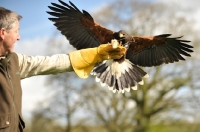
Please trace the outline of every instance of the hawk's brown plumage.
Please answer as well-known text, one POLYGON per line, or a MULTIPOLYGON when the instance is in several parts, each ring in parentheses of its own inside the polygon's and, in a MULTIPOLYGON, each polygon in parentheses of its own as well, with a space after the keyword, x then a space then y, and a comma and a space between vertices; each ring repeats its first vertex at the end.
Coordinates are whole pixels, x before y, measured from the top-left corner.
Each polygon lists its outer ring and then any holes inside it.
POLYGON ((127 49, 126 55, 119 60, 109 61, 105 61, 99 64, 94 68, 93 73, 101 83, 106 85, 114 91, 124 91, 124 89, 128 91, 131 88, 135 89, 136 84, 142 81, 142 77, 146 75, 146 73, 135 65, 142 66, 156 66, 160 65, 164 63, 171 63, 176 62, 180 60, 186 60, 181 56, 190 56, 192 46, 188 45, 190 41, 184 40, 180 40, 181 37, 169 38, 170 34, 164 34, 156 36, 133 36, 129 35, 122 30, 116 32, 103 27, 95 22, 92 17, 88 12, 84 10, 81 12, 73 3, 69 1, 70 5, 60 0, 59 0, 60 4, 52 3, 52 6, 48 6, 53 12, 46 12, 55 17, 53 18, 48 18, 55 23, 54 24, 69 41, 69 43, 79 50, 80 49, 96 47, 101 44, 111 42, 112 39, 116 39, 124 45, 127 49))

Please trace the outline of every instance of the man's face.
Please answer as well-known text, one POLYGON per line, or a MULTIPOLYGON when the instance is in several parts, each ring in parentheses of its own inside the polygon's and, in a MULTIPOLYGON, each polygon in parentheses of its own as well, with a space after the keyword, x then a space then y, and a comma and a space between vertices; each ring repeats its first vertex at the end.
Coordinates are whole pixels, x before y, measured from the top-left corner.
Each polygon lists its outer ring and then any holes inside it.
POLYGON ((3 46, 5 51, 3 52, 6 54, 13 52, 14 48, 14 45, 16 41, 20 39, 19 30, 20 26, 19 28, 19 22, 17 21, 13 23, 12 28, 8 31, 3 32, 5 33, 4 36, 5 34, 3 41, 3 46))

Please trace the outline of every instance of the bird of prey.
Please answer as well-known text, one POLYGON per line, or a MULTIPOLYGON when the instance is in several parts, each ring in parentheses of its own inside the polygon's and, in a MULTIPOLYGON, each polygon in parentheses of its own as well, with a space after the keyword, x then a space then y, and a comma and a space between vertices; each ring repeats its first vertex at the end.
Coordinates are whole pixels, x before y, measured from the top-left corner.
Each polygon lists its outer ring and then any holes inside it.
POLYGON ((137 90, 137 84, 143 84, 142 78, 149 75, 138 66, 145 67, 158 66, 162 64, 177 62, 180 60, 185 60, 182 56, 192 56, 188 53, 192 52, 192 46, 187 43, 191 42, 186 40, 181 40, 181 37, 170 37, 171 34, 163 34, 155 36, 135 36, 127 34, 124 30, 117 31, 113 31, 102 26, 95 22, 92 16, 88 12, 84 10, 80 11, 70 0, 68 4, 60 0, 57 1, 61 2, 59 4, 53 3, 49 7, 51 11, 46 12, 52 16, 49 20, 53 21, 58 30, 68 39, 70 44, 78 50, 88 48, 97 47, 101 44, 110 43, 114 39, 116 40, 127 49, 125 55, 121 59, 115 60, 107 60, 96 64, 91 74, 96 76, 96 81, 106 86, 115 93, 115 91, 124 93, 126 91, 130 91, 130 89, 137 90))

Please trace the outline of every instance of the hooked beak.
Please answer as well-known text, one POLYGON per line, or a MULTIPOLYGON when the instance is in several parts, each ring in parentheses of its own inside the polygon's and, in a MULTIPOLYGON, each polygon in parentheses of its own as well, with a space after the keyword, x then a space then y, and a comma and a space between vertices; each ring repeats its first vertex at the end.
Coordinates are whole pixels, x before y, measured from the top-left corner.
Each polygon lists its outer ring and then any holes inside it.
POLYGON ((124 34, 120 33, 119 36, 120 38, 124 37, 124 34))

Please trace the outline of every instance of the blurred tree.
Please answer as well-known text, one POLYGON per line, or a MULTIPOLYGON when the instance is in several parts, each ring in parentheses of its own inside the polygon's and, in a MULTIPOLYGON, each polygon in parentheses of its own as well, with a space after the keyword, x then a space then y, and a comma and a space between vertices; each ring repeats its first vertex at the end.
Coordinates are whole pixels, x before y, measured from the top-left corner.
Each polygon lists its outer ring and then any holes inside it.
MULTIPOLYGON (((149 125, 158 122, 163 119, 157 116, 163 114, 170 115, 170 111, 177 111, 181 109, 186 102, 183 101, 188 99, 188 96, 182 96, 185 94, 183 93, 180 101, 177 97, 177 94, 187 88, 194 88, 200 86, 196 83, 200 77, 194 73, 194 66, 195 68, 195 73, 199 66, 199 58, 196 57, 192 58, 187 58, 187 62, 181 62, 173 64, 170 64, 153 68, 144 68, 150 74, 150 78, 145 81, 145 86, 139 86, 139 89, 136 91, 132 91, 124 96, 126 98, 136 103, 136 106, 132 112, 134 114, 132 122, 136 123, 135 128, 131 131, 138 132, 142 132, 146 131, 149 125)), ((95 20, 99 23, 116 31, 123 29, 131 34, 138 35, 155 35, 165 33, 171 33, 175 36, 180 36, 184 35, 188 37, 189 41, 191 38, 193 46, 197 46, 199 39, 196 35, 195 37, 196 32, 195 28, 191 27, 191 21, 194 25, 195 21, 190 17, 185 17, 185 14, 187 14, 189 9, 181 8, 181 9, 176 6, 162 5, 164 4, 159 3, 125 0, 126 1, 117 0, 100 10, 96 12, 96 16, 95 20)), ((190 101, 195 102, 196 98, 195 99, 193 95, 187 103, 190 103, 190 101)), ((109 114, 103 117, 98 119, 104 121, 109 114)), ((174 112, 171 118, 176 118, 176 113, 174 112)), ((186 114, 186 111, 182 113, 181 112, 182 116, 186 114)), ((105 107, 109 107, 109 105, 104 104, 105 107)), ((101 113, 109 113, 105 111, 101 113)), ((196 118, 195 114, 192 118, 196 118)), ((126 110, 122 111, 123 112, 127 112, 126 110)))
POLYGON ((58 132, 71 132, 79 127, 83 124, 85 123, 85 119, 80 117, 78 113, 81 109, 83 101, 79 98, 80 91, 78 85, 78 79, 74 73, 66 73, 68 74, 63 74, 56 76, 52 75, 47 81, 47 85, 50 85, 49 91, 47 95, 46 94, 47 100, 42 102, 38 105, 40 109, 34 111, 33 113, 32 126, 32 130, 37 130, 37 132, 42 131, 46 131, 50 129, 51 131, 58 132))
POLYGON ((44 113, 46 112, 42 109, 43 110, 40 110, 33 112, 33 116, 32 120, 31 131, 29 132, 42 132, 46 131, 51 132, 59 132, 63 131, 63 127, 58 123, 60 122, 57 122, 51 118, 46 117, 44 113))
MULTIPOLYGON (((65 73, 60 75, 48 77, 47 81, 48 85, 52 88, 51 99, 48 100, 49 102, 43 110, 41 106, 42 117, 46 120, 51 119, 58 119, 66 123, 66 128, 64 131, 70 132, 74 126, 91 125, 102 126, 103 130, 98 129, 95 131, 118 132, 141 132, 154 131, 153 126, 161 124, 166 126, 171 125, 176 122, 177 126, 182 124, 190 126, 190 130, 184 130, 196 132, 199 128, 200 116, 198 113, 200 104, 200 99, 197 94, 199 85, 198 81, 200 77, 197 73, 199 72, 199 65, 198 48, 199 37, 197 37, 196 29, 192 27, 191 22, 194 24, 192 17, 185 17, 185 15, 188 11, 188 9, 177 8, 177 6, 171 6, 156 2, 146 1, 124 0, 117 0, 96 11, 93 15, 95 20, 102 25, 110 28, 116 31, 122 29, 131 34, 138 35, 156 35, 164 33, 171 33, 175 36, 180 36, 185 35, 184 39, 192 40, 192 45, 196 48, 192 58, 185 58, 188 60, 172 64, 163 65, 158 67, 146 68, 145 69, 149 74, 151 78, 145 79, 145 84, 142 86, 138 86, 138 90, 123 94, 114 94, 106 88, 102 88, 99 84, 94 82, 94 78, 89 78, 86 80, 79 80, 74 73, 65 73), (190 122, 197 124, 191 126, 190 122)), ((59 53, 67 53, 69 48, 66 43, 66 38, 55 37, 49 41, 48 54, 59 53)), ((180 127, 176 128, 172 127, 170 131, 183 131, 180 127)), ((88 127, 84 127, 83 131, 90 131, 88 127)), ((37 122, 37 119, 32 121, 37 122)))
POLYGON ((132 108, 133 108, 134 104, 133 104, 126 98, 124 98, 122 94, 114 94, 106 88, 102 88, 101 86, 96 83, 87 83, 82 86, 84 87, 88 87, 82 93, 83 99, 88 103, 85 103, 85 107, 89 112, 91 117, 93 117, 93 121, 97 124, 101 126, 108 132, 129 132, 131 127, 133 126, 133 125, 132 121, 135 113, 134 112, 132 108))

